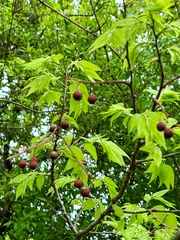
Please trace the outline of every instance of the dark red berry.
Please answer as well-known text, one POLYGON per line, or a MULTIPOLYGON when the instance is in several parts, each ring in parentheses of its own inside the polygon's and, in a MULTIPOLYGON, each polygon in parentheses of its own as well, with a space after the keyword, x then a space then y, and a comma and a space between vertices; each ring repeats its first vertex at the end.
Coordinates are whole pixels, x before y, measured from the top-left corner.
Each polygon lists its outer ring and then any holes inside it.
POLYGON ((31 161, 35 161, 38 162, 38 158, 37 157, 33 157, 29 160, 31 161))
POLYGON ((74 92, 73 97, 75 100, 81 100, 82 98, 82 93, 81 92, 77 90, 77 91, 74 92))
POLYGON ((164 132, 164 134, 165 138, 169 138, 173 137, 174 133, 173 129, 169 128, 166 128, 164 132))
POLYGON ((163 122, 159 122, 157 125, 158 132, 159 131, 164 131, 166 128, 166 124, 163 122))
POLYGON ((69 126, 69 122, 65 120, 63 121, 62 121, 60 126, 61 126, 62 129, 67 129, 69 126))
POLYGON ((55 151, 51 151, 50 154, 50 158, 54 160, 55 159, 58 157, 58 153, 55 151))
POLYGON ((91 104, 93 104, 97 101, 97 97, 93 94, 90 94, 88 98, 88 102, 91 104))
POLYGON ((38 162, 36 161, 30 161, 30 169, 34 170, 35 169, 38 167, 38 162))
POLYGON ((74 181, 74 186, 77 188, 81 188, 83 185, 83 183, 81 179, 78 179, 74 181))
POLYGON ((90 193, 90 189, 88 188, 84 188, 83 190, 82 188, 81 195, 84 197, 88 197, 90 193))
POLYGON ((19 160, 18 164, 20 168, 25 168, 26 166, 26 161, 22 159, 20 160, 19 160))
POLYGON ((51 124, 50 128, 50 132, 54 132, 54 131, 57 127, 57 125, 55 124, 51 124))

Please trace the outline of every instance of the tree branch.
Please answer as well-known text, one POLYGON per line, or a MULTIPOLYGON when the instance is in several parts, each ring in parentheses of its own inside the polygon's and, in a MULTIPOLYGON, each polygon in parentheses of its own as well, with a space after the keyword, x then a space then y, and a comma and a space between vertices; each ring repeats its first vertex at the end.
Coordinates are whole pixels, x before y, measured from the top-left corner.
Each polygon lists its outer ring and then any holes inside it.
POLYGON ((125 191, 130 181, 131 176, 136 164, 136 157, 140 147, 141 147, 142 143, 139 139, 136 146, 136 147, 132 155, 132 160, 128 169, 126 173, 126 176, 121 188, 117 195, 114 197, 113 197, 111 201, 107 207, 100 215, 95 221, 90 224, 89 225, 86 229, 79 231, 78 234, 81 237, 87 235, 92 229, 100 223, 107 214, 113 210, 112 207, 112 205, 116 203, 119 199, 121 199, 124 194, 125 191))
MULTIPOLYGON (((66 15, 55 9, 50 5, 43 0, 38 0, 40 4, 41 3, 42 4, 53 11, 54 12, 56 13, 68 21, 72 23, 87 33, 91 34, 92 35, 97 38, 99 36, 88 29, 84 27, 70 18, 66 15)), ((118 52, 110 46, 108 44, 108 46, 115 55, 119 58, 120 58, 120 56, 118 52)))
MULTIPOLYGON (((153 17, 151 17, 152 21, 152 29, 154 37, 155 45, 155 47, 158 59, 159 64, 159 68, 161 77, 161 80, 159 90, 157 94, 156 99, 159 99, 159 97, 163 88, 164 80, 165 80, 165 76, 162 62, 161 55, 159 48, 158 41, 158 36, 156 35, 155 28, 155 23, 153 17)), ((154 111, 156 107, 157 102, 156 104, 155 100, 152 108, 152 111, 154 111)))
POLYGON ((99 85, 108 84, 106 85, 113 84, 124 84, 128 86, 130 86, 130 82, 129 82, 125 80, 112 80, 106 81, 100 82, 102 81, 95 82, 87 81, 75 78, 69 77, 68 76, 68 80, 72 81, 76 81, 81 83, 93 85, 93 84, 95 85, 99 85))
POLYGON ((173 78, 170 80, 164 83, 162 87, 164 88, 171 83, 179 79, 180 77, 180 75, 176 76, 175 78, 173 78))

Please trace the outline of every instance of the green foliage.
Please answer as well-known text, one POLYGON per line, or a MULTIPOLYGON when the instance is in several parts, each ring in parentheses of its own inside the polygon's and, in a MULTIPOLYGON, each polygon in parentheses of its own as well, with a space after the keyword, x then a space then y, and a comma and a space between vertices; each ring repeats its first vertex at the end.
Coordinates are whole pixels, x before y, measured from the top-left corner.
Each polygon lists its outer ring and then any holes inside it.
POLYGON ((179 142, 180 132, 179 99, 180 93, 179 80, 180 48, 179 44, 180 28, 180 1, 166 0, 154 0, 136 1, 130 0, 118 1, 112 0, 104 2, 100 1, 53 1, 9 1, 0 1, 1 14, 0 35, 1 39, 0 48, 0 161, 1 165, 0 174, 0 239, 37 239, 110 239, 143 239, 151 240, 170 239, 178 229, 180 212, 179 191, 179 142), (164 122, 167 128, 172 128, 174 135, 169 139, 165 137, 163 132, 157 130, 158 122, 164 122), (28 165, 31 157, 38 157, 38 168, 31 172, 28 165), (82 100, 74 100, 73 93, 78 90, 82 92, 82 100), (87 99, 92 92, 98 99, 93 105, 87 99), (27 163, 26 168, 20 168, 17 162, 21 159, 25 159, 27 163), (64 119, 70 123, 68 129, 61 129, 61 123, 64 119), (73 184, 76 179, 82 180, 83 186, 79 189, 73 184), (90 189, 90 195, 83 197, 80 192, 85 188, 90 189), (50 159, 50 151, 57 151, 58 155, 57 159, 50 159), (53 132, 49 129, 52 123, 56 124, 53 132))

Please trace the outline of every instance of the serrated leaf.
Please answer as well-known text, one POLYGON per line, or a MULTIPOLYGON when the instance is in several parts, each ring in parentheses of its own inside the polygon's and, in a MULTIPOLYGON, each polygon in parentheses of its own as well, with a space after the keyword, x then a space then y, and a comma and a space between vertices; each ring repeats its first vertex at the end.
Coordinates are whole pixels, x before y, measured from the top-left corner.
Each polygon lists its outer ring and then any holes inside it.
POLYGON ((27 174, 21 174, 12 179, 10 183, 20 183, 27 178, 27 174))
POLYGON ((67 184, 75 181, 76 179, 73 177, 69 176, 65 176, 63 177, 62 177, 58 179, 57 178, 54 182, 58 189, 61 187, 62 188, 67 184))
POLYGON ((51 56, 52 61, 57 61, 61 60, 64 56, 62 54, 59 54, 51 56))
POLYGON ((37 177, 36 180, 36 185, 40 191, 44 183, 44 175, 41 175, 37 177))
POLYGON ((20 183, 17 188, 16 191, 16 200, 20 197, 18 196, 24 195, 22 194, 26 191, 24 191, 24 187, 23 183, 20 183))
POLYGON ((160 186, 164 183, 169 190, 170 187, 174 188, 174 172, 171 166, 164 164, 162 164, 160 169, 159 176, 160 181, 159 186, 160 186))
POLYGON ((84 143, 83 145, 86 150, 91 154, 95 161, 97 161, 97 154, 96 149, 93 144, 89 143, 84 143))
POLYGON ((84 155, 80 148, 76 147, 77 146, 72 146, 71 149, 74 154, 78 160, 82 160, 85 159, 84 155))
POLYGON ((33 184, 37 174, 32 174, 27 176, 29 177, 26 179, 27 183, 27 185, 30 189, 32 192, 33 188, 33 184))
POLYGON ((117 205, 113 204, 112 207, 114 211, 116 216, 121 217, 124 215, 122 208, 117 205))
POLYGON ((169 190, 170 189, 166 189, 166 190, 159 191, 154 193, 152 196, 153 197, 161 197, 165 195, 169 190))
POLYGON ((95 199, 87 199, 84 206, 83 210, 86 211, 84 210, 88 210, 95 207, 96 205, 96 201, 93 200, 95 199))
POLYGON ((26 69, 34 69, 32 68, 37 69, 42 68, 46 62, 46 61, 50 59, 50 57, 46 57, 48 58, 41 58, 35 59, 30 62, 23 65, 25 68, 26 69))
POLYGON ((71 145, 73 138, 73 133, 66 135, 64 139, 64 142, 69 145, 71 145))
POLYGON ((104 176, 104 180, 108 188, 109 193, 111 198, 112 198, 117 195, 117 191, 116 190, 117 186, 113 180, 106 176, 105 178, 104 176))
POLYGON ((98 37, 90 47, 89 50, 89 52, 92 52, 101 47, 107 44, 108 43, 111 36, 111 31, 108 31, 104 33, 98 37))
POLYGON ((113 27, 124 27, 128 26, 129 27, 139 22, 139 20, 135 18, 125 18, 120 20, 119 20, 115 23, 114 23, 113 27))
POLYGON ((100 179, 95 180, 93 182, 94 188, 96 188, 102 185, 102 180, 100 179))

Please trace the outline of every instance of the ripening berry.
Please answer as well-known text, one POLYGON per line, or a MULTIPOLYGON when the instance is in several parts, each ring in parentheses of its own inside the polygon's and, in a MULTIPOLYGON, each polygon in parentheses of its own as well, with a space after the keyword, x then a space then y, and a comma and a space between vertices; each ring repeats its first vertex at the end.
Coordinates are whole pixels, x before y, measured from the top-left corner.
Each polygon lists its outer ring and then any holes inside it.
POLYGON ((169 138, 173 137, 174 133, 173 129, 169 128, 166 128, 164 132, 164 134, 165 138, 169 138))
POLYGON ((96 96, 94 94, 90 94, 88 98, 88 102, 91 104, 94 104, 97 100, 96 96))
POLYGON ((26 166, 26 161, 24 159, 20 159, 22 160, 19 160, 18 164, 20 168, 25 168, 26 166))
POLYGON ((58 153, 55 151, 51 151, 50 154, 50 158, 53 160, 57 158, 58 157, 58 153))
POLYGON ((74 186, 77 188, 81 188, 83 185, 83 183, 81 179, 78 179, 74 181, 74 186))
POLYGON ((63 121, 62 121, 60 125, 62 129, 67 129, 69 126, 69 122, 65 120, 63 121))
POLYGON ((81 195, 84 197, 88 197, 90 193, 90 189, 88 188, 84 188, 83 190, 82 188, 81 195))
POLYGON ((159 131, 164 131, 166 128, 166 124, 163 122, 159 122, 157 125, 158 132, 159 131))
POLYGON ((75 100, 81 100, 82 98, 82 92, 81 92, 77 90, 77 91, 74 92, 73 97, 75 100))
POLYGON ((57 127, 57 125, 55 124, 51 124, 50 128, 50 132, 54 132, 54 131, 57 127))
POLYGON ((38 162, 33 160, 34 161, 30 161, 30 169, 33 170, 37 168, 38 166, 38 162))

